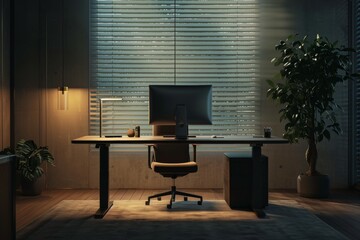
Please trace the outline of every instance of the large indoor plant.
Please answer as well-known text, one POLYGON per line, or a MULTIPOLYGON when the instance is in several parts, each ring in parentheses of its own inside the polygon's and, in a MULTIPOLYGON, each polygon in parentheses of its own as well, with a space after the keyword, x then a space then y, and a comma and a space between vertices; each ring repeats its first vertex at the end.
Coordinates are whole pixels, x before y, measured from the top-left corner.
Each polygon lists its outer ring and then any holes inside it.
POLYGON ((327 197, 329 190, 329 181, 327 176, 319 173, 316 167, 318 157, 317 144, 324 139, 330 140, 331 132, 338 134, 342 131, 336 116, 337 109, 341 109, 334 99, 335 88, 337 84, 359 76, 356 74, 351 74, 351 60, 350 53, 355 50, 341 46, 339 47, 337 42, 331 42, 326 38, 318 35, 310 41, 307 36, 301 38, 297 35, 291 35, 285 40, 281 41, 275 48, 281 54, 272 60, 275 66, 279 66, 280 70, 279 74, 271 80, 266 80, 270 86, 267 95, 281 104, 280 115, 280 121, 286 121, 284 137, 288 139, 291 143, 297 142, 301 139, 305 139, 308 145, 305 156, 308 165, 308 169, 305 173, 298 175, 298 190, 301 195, 307 197, 327 197))
POLYGON ((21 182, 22 193, 25 195, 39 195, 42 191, 42 187, 43 189, 41 178, 44 173, 44 171, 42 167, 42 163, 46 162, 53 166, 54 166, 54 158, 48 149, 48 147, 37 146, 33 140, 27 140, 21 139, 16 145, 15 149, 13 150, 9 148, 4 149, 3 152, 7 154, 15 154, 17 161, 17 172, 21 182))

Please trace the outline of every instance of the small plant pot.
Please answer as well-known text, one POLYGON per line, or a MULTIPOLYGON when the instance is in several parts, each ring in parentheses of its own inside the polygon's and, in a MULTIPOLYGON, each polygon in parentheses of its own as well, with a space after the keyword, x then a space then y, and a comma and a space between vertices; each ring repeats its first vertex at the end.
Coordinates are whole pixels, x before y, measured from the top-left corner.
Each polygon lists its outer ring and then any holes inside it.
POLYGON ((24 178, 21 179, 21 185, 22 195, 29 196, 36 196, 41 194, 43 189, 44 184, 44 180, 43 177, 41 177, 33 181, 29 181, 28 179, 24 178))
POLYGON ((304 174, 300 174, 297 179, 297 192, 298 192, 300 196, 310 198, 326 198, 329 196, 330 188, 330 183, 328 175, 323 175, 309 176, 304 174))

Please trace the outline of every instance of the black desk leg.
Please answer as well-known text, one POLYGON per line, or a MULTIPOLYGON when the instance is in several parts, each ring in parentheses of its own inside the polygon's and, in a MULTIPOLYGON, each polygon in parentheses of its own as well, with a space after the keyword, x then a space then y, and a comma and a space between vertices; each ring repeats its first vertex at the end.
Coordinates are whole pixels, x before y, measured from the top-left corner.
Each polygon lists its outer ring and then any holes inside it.
POLYGON ((109 201, 109 145, 107 144, 99 144, 100 150, 100 192, 99 190, 100 196, 99 195, 100 203, 100 207, 95 214, 95 218, 103 218, 110 208, 112 207, 113 203, 112 201, 109 201))
POLYGON ((252 196, 252 208, 258 218, 262 218, 266 217, 266 215, 264 211, 263 201, 262 190, 263 189, 262 184, 262 178, 265 176, 262 176, 261 171, 261 145, 254 144, 256 145, 252 145, 252 196))

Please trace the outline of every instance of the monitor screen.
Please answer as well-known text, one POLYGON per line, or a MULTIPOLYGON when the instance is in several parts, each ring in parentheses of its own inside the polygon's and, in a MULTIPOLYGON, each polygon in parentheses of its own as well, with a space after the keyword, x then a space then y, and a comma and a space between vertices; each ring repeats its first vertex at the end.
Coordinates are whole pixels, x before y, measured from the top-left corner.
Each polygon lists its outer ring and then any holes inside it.
POLYGON ((186 120, 188 125, 208 125, 212 124, 212 85, 149 85, 149 123, 153 125, 176 125, 176 111, 185 111, 186 120), (181 106, 180 110, 177 106, 181 106))

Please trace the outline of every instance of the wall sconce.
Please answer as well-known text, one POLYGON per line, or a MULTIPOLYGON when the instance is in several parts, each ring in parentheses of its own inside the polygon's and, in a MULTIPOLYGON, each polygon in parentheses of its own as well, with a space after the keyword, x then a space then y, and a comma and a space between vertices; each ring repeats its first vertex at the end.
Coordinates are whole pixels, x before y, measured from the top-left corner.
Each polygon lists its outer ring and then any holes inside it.
POLYGON ((62 0, 62 22, 61 26, 62 42, 62 73, 61 78, 62 76, 62 82, 61 87, 58 87, 57 96, 57 109, 60 110, 67 110, 68 108, 68 90, 69 90, 67 86, 65 86, 65 76, 64 78, 65 69, 64 71, 65 65, 65 56, 64 54, 65 52, 64 48, 65 44, 64 45, 65 37, 65 33, 64 29, 65 19, 64 14, 65 16, 64 9, 65 11, 64 5, 64 1, 66 0, 62 0))
POLYGON ((57 96, 57 109, 60 110, 67 110, 68 108, 68 87, 64 86, 60 87, 58 87, 57 96))

